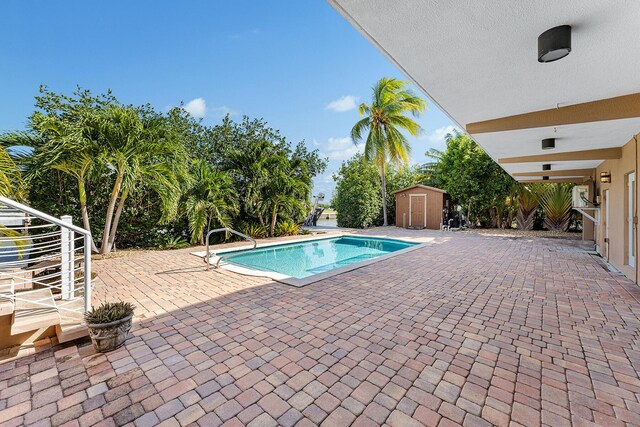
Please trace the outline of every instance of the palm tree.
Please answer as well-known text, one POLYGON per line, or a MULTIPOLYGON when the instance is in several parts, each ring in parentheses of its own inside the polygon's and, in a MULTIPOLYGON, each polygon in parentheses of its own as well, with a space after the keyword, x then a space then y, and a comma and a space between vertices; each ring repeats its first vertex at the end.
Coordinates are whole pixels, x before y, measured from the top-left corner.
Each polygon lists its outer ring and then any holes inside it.
POLYGON ((279 214, 286 214, 293 215, 304 210, 306 197, 309 193, 311 185, 311 180, 308 173, 305 172, 304 163, 296 160, 290 160, 282 156, 275 156, 269 159, 267 167, 270 172, 268 181, 263 188, 261 200, 261 205, 265 215, 270 217, 269 236, 275 236, 277 218, 279 214))
POLYGON ((145 109, 137 109, 130 106, 115 105, 109 107, 101 114, 95 116, 95 120, 92 124, 99 132, 107 166, 114 176, 114 182, 109 199, 100 253, 109 253, 113 247, 120 217, 128 197, 137 184, 144 182, 155 192, 162 202, 163 220, 168 220, 177 214, 180 193, 188 175, 186 167, 187 154, 182 144, 161 116, 145 109))
POLYGON ((218 224, 225 227, 231 226, 231 217, 238 212, 238 204, 237 195, 233 181, 229 175, 213 168, 206 160, 201 159, 194 162, 192 170, 192 184, 185 196, 185 208, 191 234, 191 241, 204 244, 204 231, 210 229, 212 223, 218 224))
POLYGON ((17 164, 4 146, 0 146, 0 195, 21 201, 25 200, 27 187, 22 175, 22 172, 17 164))
POLYGON ((359 107, 360 116, 365 116, 355 124, 351 132, 351 137, 355 145, 362 140, 364 131, 369 131, 365 141, 364 153, 366 161, 374 161, 379 170, 382 184, 381 195, 383 202, 383 225, 388 226, 386 203, 386 182, 385 175, 387 162, 404 165, 408 162, 410 151, 410 145, 402 130, 416 137, 422 129, 414 120, 407 116, 408 112, 415 117, 419 117, 426 107, 426 102, 407 87, 408 82, 392 78, 384 77, 373 86, 373 95, 371 104, 362 103, 359 107))

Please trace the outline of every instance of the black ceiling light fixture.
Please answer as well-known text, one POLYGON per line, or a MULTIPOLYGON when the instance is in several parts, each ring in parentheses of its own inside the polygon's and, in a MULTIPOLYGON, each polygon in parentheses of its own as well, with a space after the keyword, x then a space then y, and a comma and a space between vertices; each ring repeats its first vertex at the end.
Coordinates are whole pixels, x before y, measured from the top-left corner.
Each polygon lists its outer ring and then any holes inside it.
POLYGON ((543 171, 547 171, 551 170, 551 164, 544 164, 542 165, 542 169, 543 171))
POLYGON ((541 141, 541 148, 544 150, 550 149, 554 149, 555 147, 555 138, 546 138, 541 141))
POLYGON ((553 62, 567 56, 571 51, 571 26, 567 25, 562 25, 550 29, 542 33, 538 38, 538 62, 543 63, 553 62))

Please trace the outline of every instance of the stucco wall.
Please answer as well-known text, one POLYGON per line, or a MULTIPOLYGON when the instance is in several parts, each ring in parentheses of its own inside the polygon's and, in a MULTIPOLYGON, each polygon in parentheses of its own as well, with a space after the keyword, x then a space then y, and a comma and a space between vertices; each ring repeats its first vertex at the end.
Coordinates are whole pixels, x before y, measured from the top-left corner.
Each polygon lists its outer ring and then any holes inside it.
MULTIPOLYGON (((609 241, 608 262, 631 279, 636 280, 635 271, 628 263, 628 228, 627 224, 628 214, 627 180, 628 174, 636 170, 636 141, 632 138, 622 149, 622 158, 604 161, 596 170, 596 192, 601 203, 601 223, 595 227, 595 240, 600 254, 605 257, 605 228, 608 222, 609 232, 609 241), (609 192, 609 218, 606 217, 603 195, 608 188, 609 192), (611 172, 611 183, 600 183, 600 172, 611 172)), ((638 198, 638 177, 636 173, 636 205, 638 198)), ((636 266, 638 263, 637 239, 636 237, 636 266)))

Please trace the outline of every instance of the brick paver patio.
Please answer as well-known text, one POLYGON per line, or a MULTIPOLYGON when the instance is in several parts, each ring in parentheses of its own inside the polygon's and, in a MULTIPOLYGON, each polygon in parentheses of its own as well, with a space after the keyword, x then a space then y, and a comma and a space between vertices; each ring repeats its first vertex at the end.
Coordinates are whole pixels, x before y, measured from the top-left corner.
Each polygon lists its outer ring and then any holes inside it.
POLYGON ((640 425, 640 308, 638 288, 622 276, 607 271, 601 261, 571 242, 554 239, 488 237, 469 235, 397 231, 390 232, 437 237, 437 244, 297 289, 265 279, 205 270, 202 262, 187 251, 143 252, 94 263, 98 276, 95 298, 132 300, 138 307, 133 334, 125 347, 106 355, 95 354, 87 342, 60 347, 41 342, 35 352, 0 363, 0 423, 4 425, 190 425, 291 425, 487 426, 640 425))

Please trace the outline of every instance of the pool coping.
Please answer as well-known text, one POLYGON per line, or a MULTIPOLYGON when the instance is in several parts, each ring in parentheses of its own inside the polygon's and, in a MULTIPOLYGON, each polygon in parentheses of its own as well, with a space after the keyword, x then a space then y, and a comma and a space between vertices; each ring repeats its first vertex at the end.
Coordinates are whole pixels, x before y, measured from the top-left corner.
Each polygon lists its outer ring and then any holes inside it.
MULTIPOLYGON (((292 243, 332 239, 345 236, 349 236, 367 238, 374 238, 399 241, 414 244, 413 246, 383 255, 344 266, 324 272, 315 274, 304 278, 297 278, 271 271, 265 271, 252 269, 231 264, 224 264, 219 267, 239 274, 260 277, 266 277, 284 284, 296 287, 301 287, 341 274, 368 266, 379 261, 381 261, 419 249, 432 244, 432 242, 418 242, 404 238, 391 238, 387 236, 375 235, 362 235, 354 233, 338 233, 327 236, 318 237, 316 236, 300 239, 295 239, 258 244, 255 248, 261 248, 273 246, 278 246, 292 243)), ((219 258, 218 254, 240 251, 253 248, 252 244, 218 250, 212 254, 209 261, 210 265, 216 265, 219 258)), ((192 254, 204 257, 205 253, 201 252, 197 252, 192 254)))

